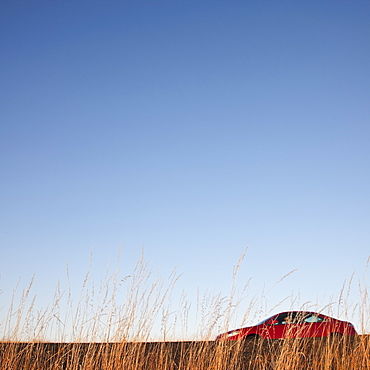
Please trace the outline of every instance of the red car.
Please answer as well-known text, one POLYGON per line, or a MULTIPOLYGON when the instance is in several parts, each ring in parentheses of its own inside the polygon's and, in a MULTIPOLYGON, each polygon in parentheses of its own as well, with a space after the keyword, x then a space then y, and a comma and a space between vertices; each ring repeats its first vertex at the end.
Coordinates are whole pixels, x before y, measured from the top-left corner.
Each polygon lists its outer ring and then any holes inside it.
POLYGON ((215 340, 229 340, 254 339, 273 339, 290 338, 319 337, 350 335, 357 335, 355 328, 351 323, 345 321, 341 321, 319 313, 303 311, 292 311, 277 314, 269 318, 254 326, 234 330, 218 335, 215 340))

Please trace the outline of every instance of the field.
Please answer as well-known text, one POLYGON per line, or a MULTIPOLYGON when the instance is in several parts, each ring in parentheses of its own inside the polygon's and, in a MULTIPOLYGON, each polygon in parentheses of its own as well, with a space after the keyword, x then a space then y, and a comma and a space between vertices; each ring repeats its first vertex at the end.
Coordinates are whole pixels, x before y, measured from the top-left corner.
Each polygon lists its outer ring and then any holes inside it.
POLYGON ((193 369, 230 370, 255 369, 265 370, 269 369, 282 370, 315 369, 320 370, 331 369, 370 369, 370 344, 369 337, 360 336, 354 340, 345 339, 341 341, 324 339, 288 340, 281 341, 277 340, 258 344, 243 342, 182 342, 120 343, 71 343, 65 344, 57 343, 0 343, 1 355, 1 369, 13 370, 17 369, 32 370, 62 369, 69 370, 85 369, 114 370, 122 369, 129 370, 189 370, 193 369))
MULTIPOLYGON (((250 341, 214 342, 214 333, 229 327, 240 302, 235 296, 236 289, 233 284, 230 297, 210 296, 200 298, 197 319, 200 323, 198 331, 191 340, 179 340, 171 333, 176 324, 184 329, 190 325, 189 306, 183 296, 180 297, 180 310, 174 314, 167 301, 178 278, 175 272, 164 281, 157 278, 153 280, 145 262, 141 258, 129 279, 119 277, 118 271, 106 278, 98 289, 89 285, 89 273, 86 274, 78 300, 75 302, 71 291, 67 290, 68 294, 63 294, 58 284, 51 304, 43 310, 36 309, 35 299, 31 297, 32 283, 18 295, 14 291, 8 313, 1 324, 0 359, 0 370, 94 370, 152 370, 156 369, 167 370, 253 370, 346 369, 370 369, 370 336, 360 335, 355 337, 275 340, 254 342, 250 341), (122 303, 117 303, 121 298, 119 291, 120 284, 124 284, 129 281, 122 303), (160 333, 160 340, 152 338, 156 330, 160 333)), ((367 328, 369 308, 367 290, 362 287, 362 301, 356 306, 363 323, 362 329, 367 328)), ((253 315, 253 304, 245 311, 245 316, 253 315)), ((341 291, 339 301, 345 302, 346 293, 341 291)), ((240 260, 234 271, 236 276, 240 260)), ((259 310, 258 301, 253 301, 259 310)))

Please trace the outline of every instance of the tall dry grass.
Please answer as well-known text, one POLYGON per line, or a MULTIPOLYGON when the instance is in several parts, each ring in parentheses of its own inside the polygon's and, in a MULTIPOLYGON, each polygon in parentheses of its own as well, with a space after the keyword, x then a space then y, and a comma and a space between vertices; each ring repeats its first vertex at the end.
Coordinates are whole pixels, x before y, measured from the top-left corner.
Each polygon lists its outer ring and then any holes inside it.
MULTIPOLYGON (((97 289, 90 283, 88 271, 83 281, 80 294, 76 300, 70 287, 63 291, 58 283, 50 306, 43 309, 36 309, 36 300, 31 294, 34 281, 17 296, 15 288, 6 317, 1 324, 0 369, 9 370, 23 369, 28 370, 58 369, 69 370, 91 369, 108 370, 150 370, 154 369, 169 370, 234 370, 249 369, 264 370, 270 369, 283 370, 370 369, 370 338, 366 336, 336 338, 294 339, 255 342, 251 341, 213 342, 215 332, 231 329, 235 319, 237 309, 243 309, 245 313, 242 322, 260 310, 263 299, 252 298, 249 305, 241 307, 241 302, 237 295, 237 276, 243 255, 234 269, 229 297, 209 294, 199 295, 195 318, 200 322, 199 328, 192 334, 194 341, 176 341, 176 327, 181 326, 187 335, 193 318, 190 313, 190 306, 185 294, 181 294, 179 308, 175 311, 172 305, 173 290, 179 277, 175 270, 165 279, 155 276, 142 255, 131 275, 122 277, 118 268, 111 274, 107 273, 97 289), (121 294, 122 287, 125 292, 121 294)), ((361 332, 368 327, 370 305, 365 281, 360 283, 361 300, 354 306, 348 303, 353 283, 352 279, 343 286, 338 299, 337 314, 342 315, 351 310, 357 310, 362 322, 361 332)))
POLYGON ((183 342, 85 343, 0 343, 0 353, 1 369, 48 370, 66 369, 70 370, 87 369, 116 370, 120 369, 137 370, 151 370, 158 369, 165 370, 192 369, 227 370, 256 369, 261 370, 270 369, 287 370, 310 369, 314 370, 351 369, 369 369, 370 363, 370 348, 369 337, 361 337, 351 340, 338 341, 326 338, 301 340, 297 339, 266 342, 257 344, 240 341, 236 342, 216 342, 208 341, 183 342))

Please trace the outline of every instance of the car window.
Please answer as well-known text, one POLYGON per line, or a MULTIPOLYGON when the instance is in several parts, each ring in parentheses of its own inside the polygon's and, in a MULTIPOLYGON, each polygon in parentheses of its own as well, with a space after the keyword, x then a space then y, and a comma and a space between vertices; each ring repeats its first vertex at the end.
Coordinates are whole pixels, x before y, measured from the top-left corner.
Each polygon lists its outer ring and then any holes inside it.
POLYGON ((283 313, 276 316, 275 321, 276 319, 276 324, 280 325, 284 324, 288 324, 293 323, 295 315, 295 314, 290 312, 288 313, 283 313))
POLYGON ((305 323, 308 317, 313 315, 305 312, 287 312, 285 313, 279 314, 276 318, 277 324, 301 324, 305 323))
POLYGON ((271 320, 271 325, 279 325, 294 324, 315 323, 324 322, 325 320, 317 314, 313 313, 305 312, 296 311, 298 312, 287 312, 279 314, 263 321, 262 323, 267 322, 265 321, 271 320))
POLYGON ((314 323, 323 322, 324 320, 323 318, 316 315, 311 315, 307 317, 304 321, 306 323, 314 323))
POLYGON ((294 323, 298 324, 302 324, 302 323, 306 322, 307 317, 311 314, 304 312, 297 312, 294 318, 294 323))

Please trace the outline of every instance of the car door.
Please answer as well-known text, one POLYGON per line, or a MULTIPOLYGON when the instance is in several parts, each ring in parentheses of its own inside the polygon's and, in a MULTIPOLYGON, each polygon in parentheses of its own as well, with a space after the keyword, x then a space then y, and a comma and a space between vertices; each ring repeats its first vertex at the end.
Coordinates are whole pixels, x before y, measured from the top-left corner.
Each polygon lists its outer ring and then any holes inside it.
POLYGON ((295 338, 299 336, 300 327, 301 325, 303 312, 290 312, 285 315, 283 322, 285 325, 285 338, 295 338))
POLYGON ((324 322, 325 320, 317 314, 313 313, 309 314, 305 317, 300 318, 300 324, 296 334, 297 337, 318 337, 325 336, 325 326, 324 322))

